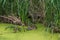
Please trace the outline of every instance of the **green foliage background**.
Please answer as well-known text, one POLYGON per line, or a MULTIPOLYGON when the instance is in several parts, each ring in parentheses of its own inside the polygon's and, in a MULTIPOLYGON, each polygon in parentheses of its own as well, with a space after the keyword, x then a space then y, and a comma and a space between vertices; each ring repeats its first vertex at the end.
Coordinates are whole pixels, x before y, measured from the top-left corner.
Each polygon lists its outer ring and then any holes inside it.
MULTIPOLYGON (((0 0, 0 15, 14 15, 14 16, 20 17, 23 23, 29 21, 29 19, 27 18, 28 15, 27 15, 28 13, 27 13, 29 9, 29 5, 31 4, 29 3, 31 0, 0 0)), ((52 22, 52 25, 54 23, 56 26, 59 26, 60 25, 60 0, 32 0, 34 2, 33 8, 36 6, 40 9, 40 7, 43 8, 43 4, 45 9, 44 9, 44 13, 43 14, 45 14, 45 22, 47 23, 47 26, 49 26, 49 25, 52 22), (39 4, 40 3, 40 5, 39 4), (36 4, 36 5, 35 5, 36 4), (35 6, 34 5, 35 5, 35 6)), ((42 9, 41 11, 43 11, 42 9)), ((33 10, 33 9, 32 9, 33 10)))
POLYGON ((60 7, 59 3, 60 5, 60 0, 49 0, 45 1, 46 3, 46 8, 45 6, 46 10, 46 20, 47 24, 50 24, 52 22, 53 23, 57 26, 59 26, 60 24, 60 17, 59 19, 60 15, 60 7))

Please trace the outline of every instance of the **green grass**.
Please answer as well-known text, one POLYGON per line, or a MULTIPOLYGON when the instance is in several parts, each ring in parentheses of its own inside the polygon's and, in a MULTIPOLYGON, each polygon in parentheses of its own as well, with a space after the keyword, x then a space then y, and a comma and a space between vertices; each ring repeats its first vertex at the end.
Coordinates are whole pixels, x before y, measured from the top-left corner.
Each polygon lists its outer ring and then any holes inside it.
POLYGON ((6 24, 0 23, 0 40, 60 40, 60 34, 56 33, 58 34, 53 34, 48 31, 45 31, 46 28, 42 25, 41 24, 37 24, 38 29, 36 30, 29 31, 23 32, 13 33, 9 30, 11 29, 5 30, 5 26, 6 27, 10 25, 13 25, 11 24, 6 24))

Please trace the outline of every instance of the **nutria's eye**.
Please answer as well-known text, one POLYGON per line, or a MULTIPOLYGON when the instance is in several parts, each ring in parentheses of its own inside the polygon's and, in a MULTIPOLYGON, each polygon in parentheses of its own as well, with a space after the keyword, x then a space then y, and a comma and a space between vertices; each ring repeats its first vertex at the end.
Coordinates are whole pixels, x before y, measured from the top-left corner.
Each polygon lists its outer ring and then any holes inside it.
POLYGON ((38 16, 38 20, 40 17, 41 16, 38 16))
POLYGON ((31 18, 31 16, 28 16, 28 18, 31 18))

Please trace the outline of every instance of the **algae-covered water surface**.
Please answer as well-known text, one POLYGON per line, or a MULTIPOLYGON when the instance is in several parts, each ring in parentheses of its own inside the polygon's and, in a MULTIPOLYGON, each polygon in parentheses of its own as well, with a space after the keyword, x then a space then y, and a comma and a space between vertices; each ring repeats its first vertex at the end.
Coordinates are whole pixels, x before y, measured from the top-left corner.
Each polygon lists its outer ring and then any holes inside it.
POLYGON ((34 30, 23 32, 11 33, 13 32, 9 30, 11 29, 5 30, 5 27, 10 26, 8 25, 12 25, 10 24, 0 23, 0 40, 60 40, 60 34, 59 33, 55 33, 53 34, 47 31, 45 31, 46 29, 43 25, 37 24, 36 23, 37 27, 39 26, 41 28, 37 28, 36 30, 34 30))

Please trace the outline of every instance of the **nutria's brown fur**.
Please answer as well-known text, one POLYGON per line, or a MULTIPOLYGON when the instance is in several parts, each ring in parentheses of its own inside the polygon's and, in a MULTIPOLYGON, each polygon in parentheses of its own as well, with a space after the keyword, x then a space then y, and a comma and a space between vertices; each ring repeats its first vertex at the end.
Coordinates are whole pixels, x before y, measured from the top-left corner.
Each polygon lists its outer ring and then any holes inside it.
POLYGON ((20 25, 22 25, 21 19, 18 18, 14 16, 0 16, 0 20, 1 22, 10 23, 20 25))

